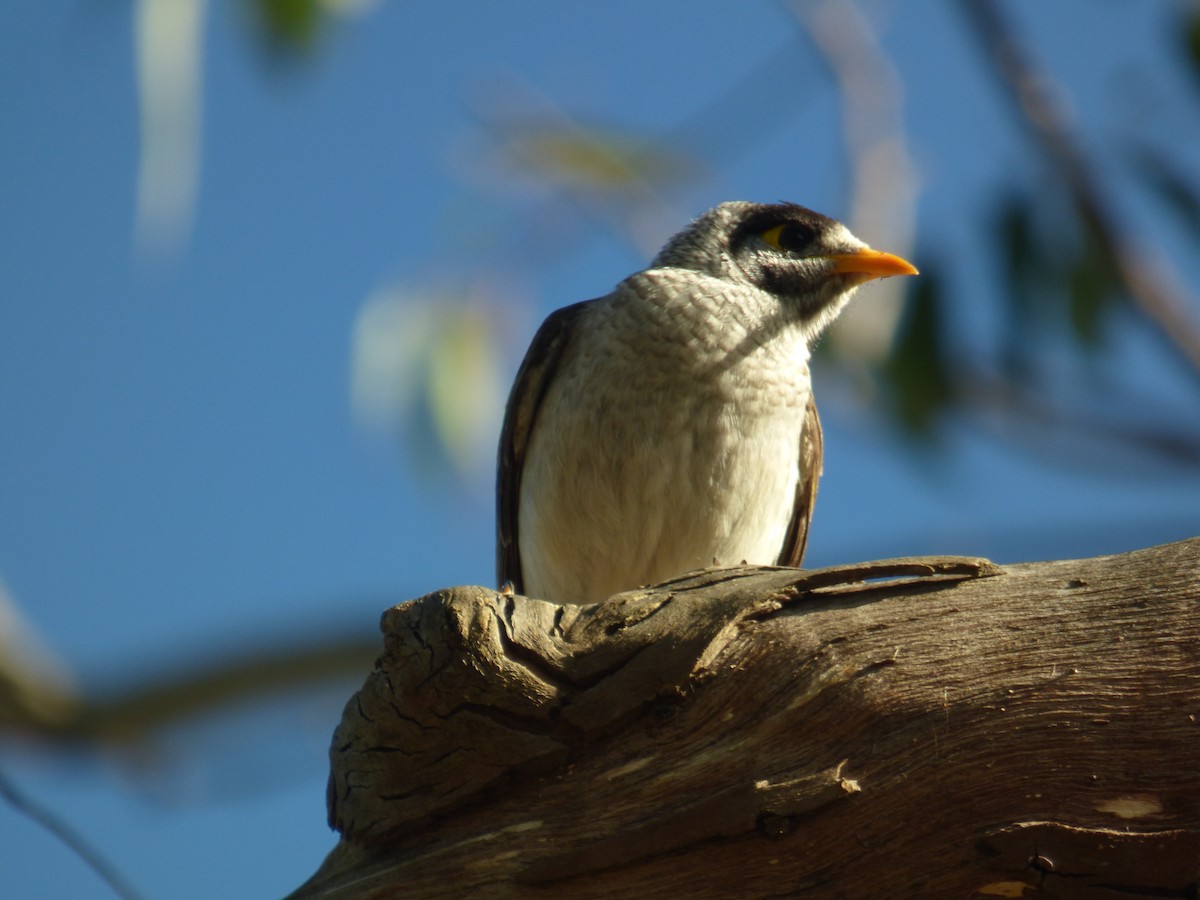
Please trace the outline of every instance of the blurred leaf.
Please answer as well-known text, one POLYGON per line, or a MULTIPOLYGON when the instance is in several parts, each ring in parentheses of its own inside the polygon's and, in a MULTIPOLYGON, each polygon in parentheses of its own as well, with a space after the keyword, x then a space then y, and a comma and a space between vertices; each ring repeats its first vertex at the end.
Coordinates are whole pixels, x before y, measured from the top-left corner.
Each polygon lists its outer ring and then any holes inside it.
POLYGON ((1027 359, 1031 350, 1027 336, 1038 325, 1033 321, 1039 313, 1035 298, 1051 276, 1035 232, 1033 209, 1029 200, 1022 192, 1012 192, 1004 199, 992 230, 1001 249, 1003 269, 1001 275, 1006 287, 1006 312, 1007 327, 1003 332, 1000 356, 1003 367, 1010 377, 1020 378, 1027 369, 1027 359))
POLYGON ((60 724, 76 713, 79 701, 77 688, 68 665, 54 653, 8 592, 4 584, 0 581, 0 727, 6 729, 33 729, 39 726, 50 727, 60 724))
POLYGON ((255 17, 272 50, 304 54, 312 48, 325 22, 325 4, 318 0, 249 0, 255 17))
POLYGON ((430 350, 428 369, 428 399, 434 425, 443 448, 461 475, 489 476, 493 468, 493 445, 500 429, 499 413, 504 403, 496 338, 497 328, 482 308, 468 306, 455 310, 449 310, 430 350))
POLYGON ((1122 295, 1116 270, 1091 228, 1085 228, 1083 242, 1067 271, 1070 321, 1075 334, 1087 349, 1097 349, 1103 332, 1103 322, 1105 315, 1122 295))
POLYGON ((894 348, 883 369, 895 401, 892 407, 904 428, 914 433, 929 435, 937 416, 953 399, 953 390, 940 322, 943 304, 940 281, 932 267, 923 264, 921 277, 914 280, 909 302, 894 348))
POLYGON ((1033 201, 1023 193, 1014 193, 1006 200, 1000 216, 999 230, 1007 264, 1005 274, 1013 295, 1013 310, 1022 322, 1042 314, 1043 309, 1034 296, 1054 276, 1056 267, 1038 227, 1037 210, 1033 201))
POLYGON ((374 9, 380 0, 241 0, 269 50, 276 60, 303 60, 329 30, 334 19, 362 16, 374 9))
POLYGON ((479 303, 477 298, 457 290, 429 292, 390 285, 372 294, 364 303, 355 322, 352 351, 351 400, 356 421, 373 431, 400 435, 417 460, 435 471, 449 468, 460 477, 475 479, 491 474, 504 399, 501 367, 495 336, 498 330, 493 317, 499 303, 479 303))
POLYGON ((139 104, 140 148, 137 183, 136 238, 139 250, 151 260, 169 259, 182 248, 191 226, 200 177, 202 92, 204 57, 203 48, 207 3, 200 0, 138 0, 135 6, 135 44, 139 104))
POLYGON ((1125 294, 1117 270, 1092 226, 1066 197, 1052 191, 1031 195, 1015 192, 1004 201, 994 226, 1005 267, 1007 325, 999 355, 1007 377, 1023 381, 1031 369, 1028 364, 1037 352, 1037 338, 1051 326, 1061 328, 1064 324, 1085 349, 1094 350, 1100 345, 1105 318, 1125 294))
POLYGON ((1191 64, 1194 73, 1200 78, 1200 8, 1193 6, 1189 14, 1189 20, 1179 32, 1185 36, 1185 59, 1191 64))
POLYGON ((539 178, 592 191, 619 190, 642 184, 676 183, 689 176, 698 166, 684 155, 653 145, 642 138, 596 129, 585 129, 578 126, 537 125, 526 122, 509 124, 506 128, 510 135, 505 150, 510 159, 539 178))

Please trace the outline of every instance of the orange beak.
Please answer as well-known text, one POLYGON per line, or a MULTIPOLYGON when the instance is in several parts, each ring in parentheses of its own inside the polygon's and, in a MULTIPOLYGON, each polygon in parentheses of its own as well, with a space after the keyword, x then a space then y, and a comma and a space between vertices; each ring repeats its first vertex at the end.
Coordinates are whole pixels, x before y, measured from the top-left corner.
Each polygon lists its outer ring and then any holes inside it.
POLYGON ((853 279, 857 284, 878 278, 900 275, 915 275, 919 272, 913 265, 899 256, 866 248, 849 254, 835 254, 827 257, 833 261, 832 273, 857 276, 853 279))

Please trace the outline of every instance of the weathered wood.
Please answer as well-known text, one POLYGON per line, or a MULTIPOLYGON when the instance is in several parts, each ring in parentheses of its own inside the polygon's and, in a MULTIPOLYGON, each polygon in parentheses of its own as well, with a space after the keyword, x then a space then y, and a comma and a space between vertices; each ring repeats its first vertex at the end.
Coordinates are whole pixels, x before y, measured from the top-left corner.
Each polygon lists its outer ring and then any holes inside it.
POLYGON ((761 568, 713 569, 587 607, 565 607, 479 588, 443 590, 384 614, 385 654, 346 710, 331 747, 330 818, 343 840, 295 898, 472 897, 1069 897, 1196 896, 1200 882, 1200 538, 1113 557, 997 567, 983 560, 917 559, 813 571, 761 568))

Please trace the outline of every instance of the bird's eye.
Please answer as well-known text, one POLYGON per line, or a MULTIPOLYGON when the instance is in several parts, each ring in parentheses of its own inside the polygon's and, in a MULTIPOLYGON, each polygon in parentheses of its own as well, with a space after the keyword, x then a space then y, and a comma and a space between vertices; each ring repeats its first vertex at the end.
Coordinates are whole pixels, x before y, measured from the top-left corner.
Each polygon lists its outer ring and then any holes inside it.
POLYGON ((787 252, 798 253, 807 249, 812 243, 816 236, 815 230, 808 226, 794 221, 774 226, 761 234, 761 238, 769 247, 787 252))

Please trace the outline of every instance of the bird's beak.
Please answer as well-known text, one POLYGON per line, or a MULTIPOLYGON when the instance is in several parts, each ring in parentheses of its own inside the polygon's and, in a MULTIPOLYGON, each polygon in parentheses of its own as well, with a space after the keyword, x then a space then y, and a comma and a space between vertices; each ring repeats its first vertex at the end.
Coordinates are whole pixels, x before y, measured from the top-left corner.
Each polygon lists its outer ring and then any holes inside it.
POLYGON ((919 270, 901 257, 888 253, 865 248, 854 252, 845 254, 833 254, 829 257, 833 262, 832 272, 836 274, 852 275, 856 284, 879 278, 900 275, 917 275, 919 270))

